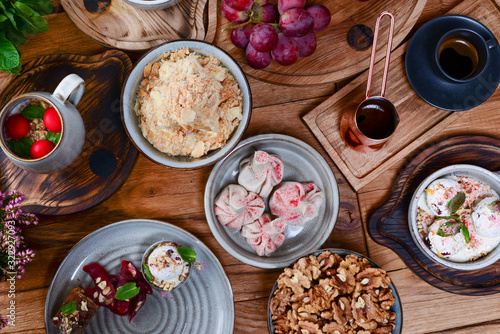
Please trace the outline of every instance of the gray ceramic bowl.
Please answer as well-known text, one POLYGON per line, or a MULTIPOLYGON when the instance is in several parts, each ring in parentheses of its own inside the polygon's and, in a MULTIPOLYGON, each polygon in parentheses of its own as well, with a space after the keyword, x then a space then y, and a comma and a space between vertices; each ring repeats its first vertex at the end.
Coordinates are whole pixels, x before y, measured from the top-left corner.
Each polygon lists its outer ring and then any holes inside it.
MULTIPOLYGON (((205 189, 205 213, 210 229, 217 240, 232 256, 245 263, 262 268, 281 268, 286 266, 293 260, 301 255, 321 247, 332 231, 336 222, 339 210, 339 195, 336 181, 330 167, 319 153, 307 144, 295 138, 277 134, 267 134, 249 138, 241 142, 234 151, 216 164, 211 173, 205 189), (257 255, 242 236, 239 230, 226 227, 219 223, 214 212, 214 201, 217 195, 229 184, 236 184, 240 161, 252 155, 257 150, 263 150, 269 153, 276 154, 281 158, 284 164, 283 171, 283 181, 314 182, 326 195, 317 217, 301 226, 287 226, 284 232, 286 240, 269 257, 257 255)), ((263 198, 267 206, 268 198, 263 198)))
MULTIPOLYGON (((155 248, 161 244, 176 244, 176 248, 177 247, 181 246, 177 243, 172 241, 163 240, 154 243, 145 251, 141 261, 141 268, 142 274, 145 280, 149 282, 152 287, 160 291, 168 291, 161 288, 152 282, 149 281, 144 272, 143 267, 145 265, 147 265, 147 261, 149 257, 149 255, 153 252, 155 248)), ((181 282, 172 288, 172 290, 176 289, 180 287, 186 283, 191 275, 190 275, 192 267, 190 262, 189 264, 188 262, 188 270, 187 277, 181 282)))
POLYGON ((249 84, 242 70, 235 60, 223 50, 216 46, 202 41, 185 39, 187 40, 176 40, 162 44, 152 49, 148 52, 140 59, 131 72, 126 81, 122 91, 121 102, 121 107, 122 119, 126 130, 129 137, 136 147, 147 157, 151 160, 157 163, 168 167, 180 169, 191 169, 203 167, 213 164, 229 153, 238 143, 245 131, 250 121, 252 106, 252 98, 249 84), (138 118, 134 110, 137 91, 140 83, 143 78, 143 70, 146 65, 160 59, 163 53, 177 50, 186 47, 193 51, 206 56, 212 55, 219 59, 224 66, 227 67, 238 83, 243 94, 243 116, 239 125, 228 140, 226 145, 219 149, 211 151, 207 154, 199 158, 193 158, 185 156, 170 156, 161 152, 152 146, 147 139, 143 136, 138 124, 138 118))
POLYGON ((461 270, 477 270, 488 266, 494 263, 500 259, 500 246, 498 246, 485 256, 474 261, 464 262, 456 262, 440 257, 429 248, 424 240, 419 233, 416 221, 418 205, 419 200, 424 193, 425 188, 432 182, 437 179, 454 175, 471 177, 491 187, 496 193, 500 194, 500 177, 496 174, 486 169, 473 165, 461 164, 459 165, 452 165, 441 169, 428 176, 419 186, 415 192, 410 203, 408 215, 409 230, 414 241, 420 250, 431 260, 441 265, 451 268, 461 270))
MULTIPOLYGON (((395 326, 391 333, 394 334, 399 334, 402 332, 403 318, 403 311, 401 301, 399 295, 393 282, 392 281, 389 287, 392 291, 395 301, 394 305, 392 306, 391 310, 396 313, 395 326)), ((296 259, 286 267, 292 268, 293 266, 300 258, 311 255, 317 256, 324 251, 328 251, 339 254, 343 258, 348 255, 355 255, 361 258, 366 258, 370 263, 371 267, 381 268, 370 259, 363 255, 349 250, 339 249, 321 249, 306 254, 296 259)), ((273 296, 277 288, 277 280, 271 291, 270 296, 268 300, 267 311, 267 318, 268 330, 270 334, 274 334, 275 332, 274 327, 272 323, 270 308, 270 303, 273 296)))
POLYGON ((155 10, 164 9, 175 5, 182 1, 183 0, 123 0, 127 3, 135 7, 146 10, 155 10))

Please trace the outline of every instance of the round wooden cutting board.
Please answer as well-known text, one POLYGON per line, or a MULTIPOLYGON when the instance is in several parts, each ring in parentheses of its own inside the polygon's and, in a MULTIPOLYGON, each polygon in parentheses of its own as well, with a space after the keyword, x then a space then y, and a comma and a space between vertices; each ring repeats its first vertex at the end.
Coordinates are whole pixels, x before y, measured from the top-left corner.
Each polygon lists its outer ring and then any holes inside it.
MULTIPOLYGON (((245 51, 234 46, 230 39, 230 31, 219 32, 231 24, 220 13, 220 9, 218 9, 218 33, 214 42, 232 55, 242 66, 246 74, 261 80, 286 85, 309 85, 340 81, 368 68, 371 49, 371 44, 375 23, 378 16, 382 11, 390 11, 395 17, 395 26, 393 42, 393 50, 401 43, 413 27, 428 0, 371 0, 367 1, 353 0, 307 0, 306 7, 318 4, 326 6, 332 14, 331 24, 323 31, 316 33, 317 43, 317 49, 311 56, 300 59, 291 66, 281 66, 274 62, 264 70, 256 70, 247 65, 245 57, 245 51)), ((389 19, 385 16, 381 22, 376 62, 384 57, 388 34, 389 19)), ((379 92, 380 87, 375 87, 375 92, 379 92)))
POLYGON ((217 10, 217 0, 183 0, 178 4, 162 10, 142 10, 126 3, 122 0, 61 0, 61 4, 69 17, 79 29, 100 44, 125 50, 145 50, 168 41, 183 38, 197 39, 211 41, 215 33, 217 10))

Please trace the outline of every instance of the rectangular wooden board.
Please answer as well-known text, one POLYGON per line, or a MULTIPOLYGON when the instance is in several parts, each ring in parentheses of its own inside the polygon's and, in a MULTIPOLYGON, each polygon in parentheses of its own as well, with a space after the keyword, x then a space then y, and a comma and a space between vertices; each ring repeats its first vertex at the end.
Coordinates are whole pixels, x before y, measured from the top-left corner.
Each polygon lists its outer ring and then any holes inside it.
MULTIPOLYGON (((357 191, 369 183, 399 160, 403 159, 425 143, 426 139, 436 134, 460 117, 475 110, 459 112, 452 112, 439 109, 428 104, 418 96, 411 86, 406 75, 404 58, 408 43, 406 43, 392 52, 386 92, 386 98, 394 104, 400 115, 400 122, 396 131, 393 136, 384 148, 378 152, 367 154, 354 151, 345 144, 340 135, 339 126, 342 113, 356 108, 365 98, 367 78, 367 71, 363 73, 312 111, 302 117, 305 122, 323 146, 353 188, 357 191)), ((463 2, 448 13, 468 16, 481 22, 489 28, 498 39, 500 35, 500 12, 497 6, 490 1, 476 1, 470 0, 463 2)), ((383 60, 375 64, 372 82, 371 95, 375 96, 380 93, 384 64, 383 60)))

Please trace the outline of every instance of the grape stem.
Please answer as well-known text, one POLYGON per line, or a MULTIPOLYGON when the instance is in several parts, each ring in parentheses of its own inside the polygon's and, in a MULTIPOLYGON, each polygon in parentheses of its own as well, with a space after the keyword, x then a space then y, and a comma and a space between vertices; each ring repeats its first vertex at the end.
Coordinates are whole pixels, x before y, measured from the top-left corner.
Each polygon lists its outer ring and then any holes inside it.
POLYGON ((266 23, 262 22, 259 20, 254 19, 254 11, 250 10, 249 11, 249 19, 245 22, 236 25, 232 24, 227 27, 221 30, 223 31, 236 29, 247 25, 251 23, 258 24, 268 24, 272 26, 276 29, 278 33, 282 31, 279 27, 278 23, 266 23))

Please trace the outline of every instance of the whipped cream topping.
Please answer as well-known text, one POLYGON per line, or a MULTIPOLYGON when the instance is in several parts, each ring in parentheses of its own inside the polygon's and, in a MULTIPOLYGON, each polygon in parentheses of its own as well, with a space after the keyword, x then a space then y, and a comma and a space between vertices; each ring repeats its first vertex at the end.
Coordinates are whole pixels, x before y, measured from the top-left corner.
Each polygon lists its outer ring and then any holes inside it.
POLYGON ((183 261, 181 257, 177 251, 177 247, 171 243, 164 243, 158 245, 150 254, 147 260, 147 264, 153 278, 153 283, 162 289, 170 291, 186 279, 189 273, 190 266, 188 262, 183 261))
POLYGON ((473 211, 471 215, 475 230, 478 234, 484 237, 496 238, 500 236, 500 212, 492 209, 491 204, 500 200, 496 197, 489 197, 480 201, 476 206, 473 211))

